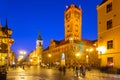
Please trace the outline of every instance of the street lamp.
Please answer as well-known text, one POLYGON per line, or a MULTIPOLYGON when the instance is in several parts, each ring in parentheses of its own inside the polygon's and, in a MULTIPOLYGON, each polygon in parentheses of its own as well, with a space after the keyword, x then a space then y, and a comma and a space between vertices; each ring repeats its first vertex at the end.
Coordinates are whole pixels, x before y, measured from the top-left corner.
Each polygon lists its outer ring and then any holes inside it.
POLYGON ((49 54, 48 56, 50 59, 51 55, 51 54, 49 54))
POLYGON ((53 55, 49 54, 48 53, 49 61, 49 67, 51 67, 51 56, 53 55))
POLYGON ((86 56, 86 62, 88 65, 89 62, 89 58, 88 60, 89 56, 87 54, 86 56))
POLYGON ((25 55, 26 53, 26 51, 22 50, 19 51, 20 55, 25 55))
POLYGON ((80 55, 79 51, 78 53, 75 54, 77 61, 78 64, 78 59, 80 55))
POLYGON ((99 54, 98 58, 102 58, 102 53, 103 55, 106 51, 106 48, 103 46, 101 46, 97 48, 98 54, 99 54))
POLYGON ((90 58, 90 52, 94 51, 93 50, 93 48, 88 48, 90 49, 86 49, 87 54, 86 55, 86 62, 88 65, 90 58))
POLYGON ((19 61, 23 60, 27 52, 23 50, 20 50, 19 53, 18 61, 21 62, 19 61))
POLYGON ((104 46, 100 46, 102 47, 98 47, 97 49, 99 53, 100 54, 101 54, 105 53, 106 49, 104 46))
POLYGON ((76 55, 76 57, 80 56, 80 53, 74 54, 76 55))

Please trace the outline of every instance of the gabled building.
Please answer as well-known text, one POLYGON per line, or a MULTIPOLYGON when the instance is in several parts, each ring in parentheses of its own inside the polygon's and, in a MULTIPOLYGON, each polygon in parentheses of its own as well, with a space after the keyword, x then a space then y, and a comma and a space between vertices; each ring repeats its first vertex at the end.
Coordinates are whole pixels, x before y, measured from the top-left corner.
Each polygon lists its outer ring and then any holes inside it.
POLYGON ((119 60, 120 56, 120 48, 119 50, 120 46, 119 48, 120 42, 120 7, 119 3, 120 5, 120 0, 103 0, 103 2, 101 4, 97 6, 98 18, 98 43, 99 57, 101 60, 101 66, 112 66, 116 68, 120 68, 120 58, 119 60))
POLYGON ((46 64, 49 64, 50 66, 55 65, 67 65, 68 67, 73 65, 82 64, 88 64, 96 66, 99 66, 99 61, 97 57, 96 45, 93 44, 97 41, 93 42, 95 41, 86 40, 82 38, 82 9, 77 6, 73 4, 69 5, 71 6, 68 6, 64 12, 64 24, 65 32, 64 36, 65 35, 64 39, 59 41, 57 40, 51 39, 50 44, 46 49, 45 48, 42 54, 42 62, 46 64))
POLYGON ((14 41, 11 37, 12 33, 12 30, 8 28, 8 23, 6 19, 6 23, 5 27, 2 27, 1 23, 0 26, 0 65, 12 65, 14 59, 12 59, 16 57, 15 56, 13 57, 12 55, 13 53, 11 49, 11 45, 12 45, 14 41))

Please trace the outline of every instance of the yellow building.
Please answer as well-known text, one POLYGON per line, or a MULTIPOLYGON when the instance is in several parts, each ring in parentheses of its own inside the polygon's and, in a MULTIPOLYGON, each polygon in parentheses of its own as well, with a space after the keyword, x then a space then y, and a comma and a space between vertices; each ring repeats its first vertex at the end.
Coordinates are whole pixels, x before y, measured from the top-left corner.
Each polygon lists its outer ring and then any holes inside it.
POLYGON ((82 28, 82 9, 77 6, 73 4, 69 5, 71 6, 68 6, 64 12, 64 19, 65 37, 64 39, 59 41, 57 40, 51 39, 50 44, 46 49, 45 48, 42 54, 42 62, 46 64, 50 64, 51 66, 54 65, 67 65, 68 67, 73 65, 80 64, 88 64, 92 65, 97 66, 99 65, 99 61, 97 57, 96 47, 94 44, 93 46, 94 42, 95 41, 93 41, 82 39, 82 30, 81 32, 82 28), (50 55, 52 56, 49 56, 50 55))
POLYGON ((116 68, 120 68, 120 58, 119 60, 120 56, 120 46, 119 48, 120 42, 120 0, 103 0, 103 2, 99 5, 97 6, 98 16, 98 43, 99 57, 101 60, 101 66, 112 66, 116 68))
POLYGON ((41 52, 42 54, 43 48, 43 42, 42 38, 40 34, 38 34, 38 39, 36 41, 36 49, 31 52, 28 57, 29 57, 29 61, 31 65, 40 65, 42 61, 41 52))
POLYGON ((82 32, 81 34, 82 24, 82 9, 77 6, 73 4, 69 6, 64 12, 64 19, 65 23, 64 21, 65 26, 64 24, 65 28, 65 41, 70 40, 68 39, 79 40, 80 41, 82 37, 81 38, 82 32))
POLYGON ((12 45, 14 41, 11 37, 12 33, 12 30, 8 28, 8 24, 6 20, 6 24, 5 27, 2 27, 1 23, 0 26, 0 65, 11 65, 12 61, 11 59, 14 58, 12 56, 11 45, 12 45))

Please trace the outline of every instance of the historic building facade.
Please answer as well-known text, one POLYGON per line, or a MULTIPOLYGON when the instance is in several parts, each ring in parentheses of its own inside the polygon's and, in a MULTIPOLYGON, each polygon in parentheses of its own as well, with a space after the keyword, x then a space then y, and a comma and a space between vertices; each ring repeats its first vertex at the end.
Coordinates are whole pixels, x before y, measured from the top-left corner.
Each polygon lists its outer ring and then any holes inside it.
POLYGON ((12 45, 14 41, 11 37, 12 33, 12 30, 8 28, 8 24, 6 19, 6 23, 5 27, 2 27, 1 23, 0 26, 0 66, 3 65, 12 65, 13 63, 14 61, 15 63, 15 57, 16 57, 13 53, 11 49, 11 45, 12 45))
POLYGON ((59 41, 52 39, 51 38, 50 44, 42 53, 42 62, 46 64, 55 65, 65 65, 69 66, 79 64, 88 64, 96 66, 99 66, 99 61, 97 57, 96 44, 97 41, 92 41, 83 39, 81 35, 82 35, 82 9, 77 6, 73 4, 69 5, 71 6, 68 6, 64 12, 64 24, 65 32, 64 36, 65 35, 64 39, 59 41))
POLYGON ((29 54, 27 59, 29 60, 29 64, 34 65, 40 65, 42 61, 42 57, 41 56, 43 49, 43 41, 41 36, 39 32, 38 37, 36 41, 36 49, 34 50, 29 54))
POLYGON ((101 66, 112 66, 116 68, 120 68, 120 63, 119 65, 120 59, 119 59, 120 57, 120 48, 119 50, 120 46, 119 48, 120 42, 120 12, 119 14, 120 10, 120 4, 119 6, 120 0, 103 0, 103 2, 99 5, 97 6, 98 16, 98 43, 99 57, 101 60, 101 66))

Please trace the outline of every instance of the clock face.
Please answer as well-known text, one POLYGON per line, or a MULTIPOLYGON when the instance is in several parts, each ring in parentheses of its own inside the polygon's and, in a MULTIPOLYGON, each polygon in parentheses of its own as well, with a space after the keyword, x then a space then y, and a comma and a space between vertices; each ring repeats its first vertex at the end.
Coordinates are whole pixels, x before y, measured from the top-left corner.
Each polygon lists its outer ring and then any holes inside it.
POLYGON ((66 20, 70 18, 71 14, 70 12, 66 14, 66 20))

